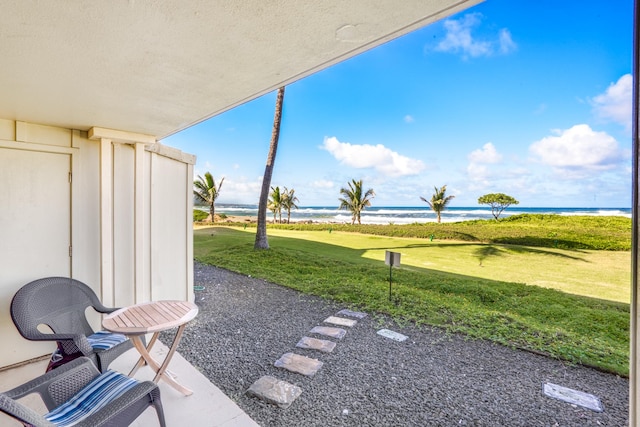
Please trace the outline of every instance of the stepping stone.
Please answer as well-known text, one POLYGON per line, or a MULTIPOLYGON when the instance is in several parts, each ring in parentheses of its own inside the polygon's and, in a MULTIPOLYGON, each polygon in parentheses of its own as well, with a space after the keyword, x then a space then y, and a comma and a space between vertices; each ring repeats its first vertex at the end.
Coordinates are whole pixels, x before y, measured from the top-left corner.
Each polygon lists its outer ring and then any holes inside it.
POLYGON ((302 393, 302 389, 299 387, 277 379, 271 376, 263 376, 251 385, 247 392, 248 395, 257 397, 270 403, 278 406, 284 409, 288 408, 298 396, 302 393))
POLYGON ((319 360, 291 353, 286 353, 274 363, 274 366, 283 368, 293 372, 308 376, 314 376, 317 371, 322 367, 323 363, 319 360))
POLYGON ((341 326, 352 327, 356 324, 357 324, 357 321, 352 319, 341 318, 341 317, 330 316, 322 322, 329 323, 341 326))
POLYGON ((356 318, 361 319, 367 316, 367 313, 362 312, 358 312, 352 311, 348 309, 342 309, 344 310, 340 310, 337 314, 356 318))
POLYGON ((600 399, 593 395, 554 384, 550 383, 545 383, 543 386, 543 391, 545 395, 571 404, 578 405, 597 412, 603 412, 604 410, 600 399))
POLYGON ((397 332, 386 329, 382 329, 376 332, 378 334, 384 337, 392 339, 396 341, 401 342, 405 341, 408 337, 404 335, 397 332))
POLYGON ((336 346, 336 343, 331 341, 306 337, 305 335, 296 345, 296 347, 301 348, 317 350, 327 353, 331 353, 336 346))
POLYGON ((345 336, 346 330, 340 328, 321 326, 317 326, 308 332, 326 336, 334 338, 341 339, 345 336))

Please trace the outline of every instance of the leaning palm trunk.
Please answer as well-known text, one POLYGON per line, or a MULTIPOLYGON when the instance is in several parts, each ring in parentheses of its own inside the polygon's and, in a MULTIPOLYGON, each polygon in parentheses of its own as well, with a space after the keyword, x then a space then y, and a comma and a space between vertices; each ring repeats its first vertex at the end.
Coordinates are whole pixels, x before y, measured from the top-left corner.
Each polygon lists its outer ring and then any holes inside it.
POLYGON ((263 178, 258 210, 257 231, 254 245, 254 249, 269 249, 268 240, 266 230, 266 217, 270 186, 274 163, 275 161, 279 137, 283 102, 285 87, 279 87, 277 94, 276 105, 270 146, 263 178))

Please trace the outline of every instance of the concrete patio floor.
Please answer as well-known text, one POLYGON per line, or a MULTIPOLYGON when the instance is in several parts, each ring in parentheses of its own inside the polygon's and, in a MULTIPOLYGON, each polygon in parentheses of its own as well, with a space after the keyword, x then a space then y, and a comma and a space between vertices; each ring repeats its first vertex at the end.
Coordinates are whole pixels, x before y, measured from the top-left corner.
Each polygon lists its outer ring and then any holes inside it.
MULTIPOLYGON (((163 382, 159 383, 167 426, 239 427, 257 427, 256 423, 194 367, 185 360, 179 353, 175 353, 169 367, 179 382, 195 392, 190 396, 185 396, 163 382)), ((36 377, 45 372, 47 361, 41 361, 0 372, 0 390, 5 391, 36 377)), ((131 349, 115 361, 110 368, 127 374, 137 360, 138 354, 135 349, 131 349)), ((158 426, 158 421, 154 409, 148 408, 131 426, 140 427, 158 426)), ((48 412, 38 396, 31 395, 23 399, 23 403, 40 413, 48 412)), ((162 360, 168 349, 158 341, 151 352, 158 360, 162 360)), ((140 380, 150 380, 154 375, 147 366, 139 370, 135 377, 140 380)), ((21 425, 0 412, 0 426, 19 426, 21 425)))

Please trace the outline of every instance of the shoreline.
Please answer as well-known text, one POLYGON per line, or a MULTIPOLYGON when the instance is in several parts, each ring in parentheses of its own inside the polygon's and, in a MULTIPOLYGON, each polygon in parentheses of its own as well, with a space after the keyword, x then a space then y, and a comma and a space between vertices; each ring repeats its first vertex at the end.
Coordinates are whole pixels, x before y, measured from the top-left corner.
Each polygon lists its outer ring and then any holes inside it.
MULTIPOLYGON (((220 218, 217 213, 215 222, 209 222, 203 221, 199 223, 204 224, 213 224, 211 225, 219 224, 240 223, 253 224, 257 223, 257 216, 251 216, 229 215, 225 214, 226 216, 224 219, 220 218)), ((289 224, 347 224, 346 222, 332 221, 327 220, 327 221, 304 219, 291 219, 289 224)), ((273 219, 267 218, 267 224, 274 224, 273 219)), ((276 221, 276 224, 288 224, 284 218, 282 223, 276 221)))
MULTIPOLYGON (((434 212, 423 208, 387 207, 378 207, 364 210, 361 217, 362 224, 392 225, 419 224, 425 224, 438 222, 434 212)), ((622 217, 631 218, 631 211, 627 208, 512 208, 502 212, 499 219, 523 215, 555 215, 565 217, 579 216, 600 217, 622 217)), ((340 210, 334 207, 323 207, 302 207, 291 212, 290 223, 307 224, 351 224, 351 213, 345 210, 340 210)), ((490 209, 479 207, 480 208, 449 208, 442 212, 442 223, 452 223, 488 219, 494 219, 490 209)), ((223 215, 227 218, 218 220, 215 222, 227 223, 231 222, 246 223, 252 223, 257 222, 258 211, 256 207, 248 206, 220 206, 216 211, 218 215, 223 215)), ((266 218, 269 224, 273 224, 273 214, 268 212, 266 218)), ((287 216, 286 212, 281 216, 285 224, 287 216)), ((198 207, 194 208, 198 210, 204 210, 198 207)))
MULTIPOLYGON (((204 221, 195 222, 200 225, 233 224, 257 224, 257 216, 253 215, 229 215, 223 213, 226 218, 222 218, 217 214, 214 222, 204 221)), ((351 225, 351 221, 343 221, 327 218, 291 218, 288 224, 338 224, 351 225)), ((395 221, 381 222, 367 222, 363 221, 361 225, 398 225, 433 224, 439 224, 434 220, 421 220, 413 219, 412 222, 395 221)), ((442 224, 450 224, 468 221, 481 220, 495 220, 492 218, 471 218, 460 220, 446 220, 443 218, 442 224)), ((274 222, 273 218, 268 216, 266 220, 266 224, 287 224, 287 220, 283 218, 283 222, 274 222)), ((582 215, 596 218, 599 217, 626 217, 619 215, 582 215)), ((573 215, 550 214, 553 215, 573 217, 573 215)), ((499 218, 502 219, 507 218, 513 215, 509 215, 499 218)))

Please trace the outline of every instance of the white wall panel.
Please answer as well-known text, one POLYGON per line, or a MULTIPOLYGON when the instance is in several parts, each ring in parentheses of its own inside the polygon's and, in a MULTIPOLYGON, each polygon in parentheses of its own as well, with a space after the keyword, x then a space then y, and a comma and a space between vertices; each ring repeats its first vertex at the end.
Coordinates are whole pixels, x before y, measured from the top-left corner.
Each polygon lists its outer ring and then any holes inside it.
POLYGON ((19 335, 10 317, 10 302, 16 291, 25 284, 38 278, 57 275, 70 276, 69 246, 71 242, 71 186, 69 179, 71 155, 67 154, 0 148, 0 259, 3 267, 0 276, 0 332, 4 349, 0 354, 0 367, 50 353, 55 345, 27 341, 19 335))
POLYGON ((151 159, 151 278, 152 292, 151 296, 153 300, 169 299, 187 299, 189 295, 188 268, 192 269, 192 264, 187 266, 187 238, 185 224, 187 220, 186 207, 188 197, 185 193, 189 178, 187 165, 172 159, 156 154, 152 154, 151 159))

